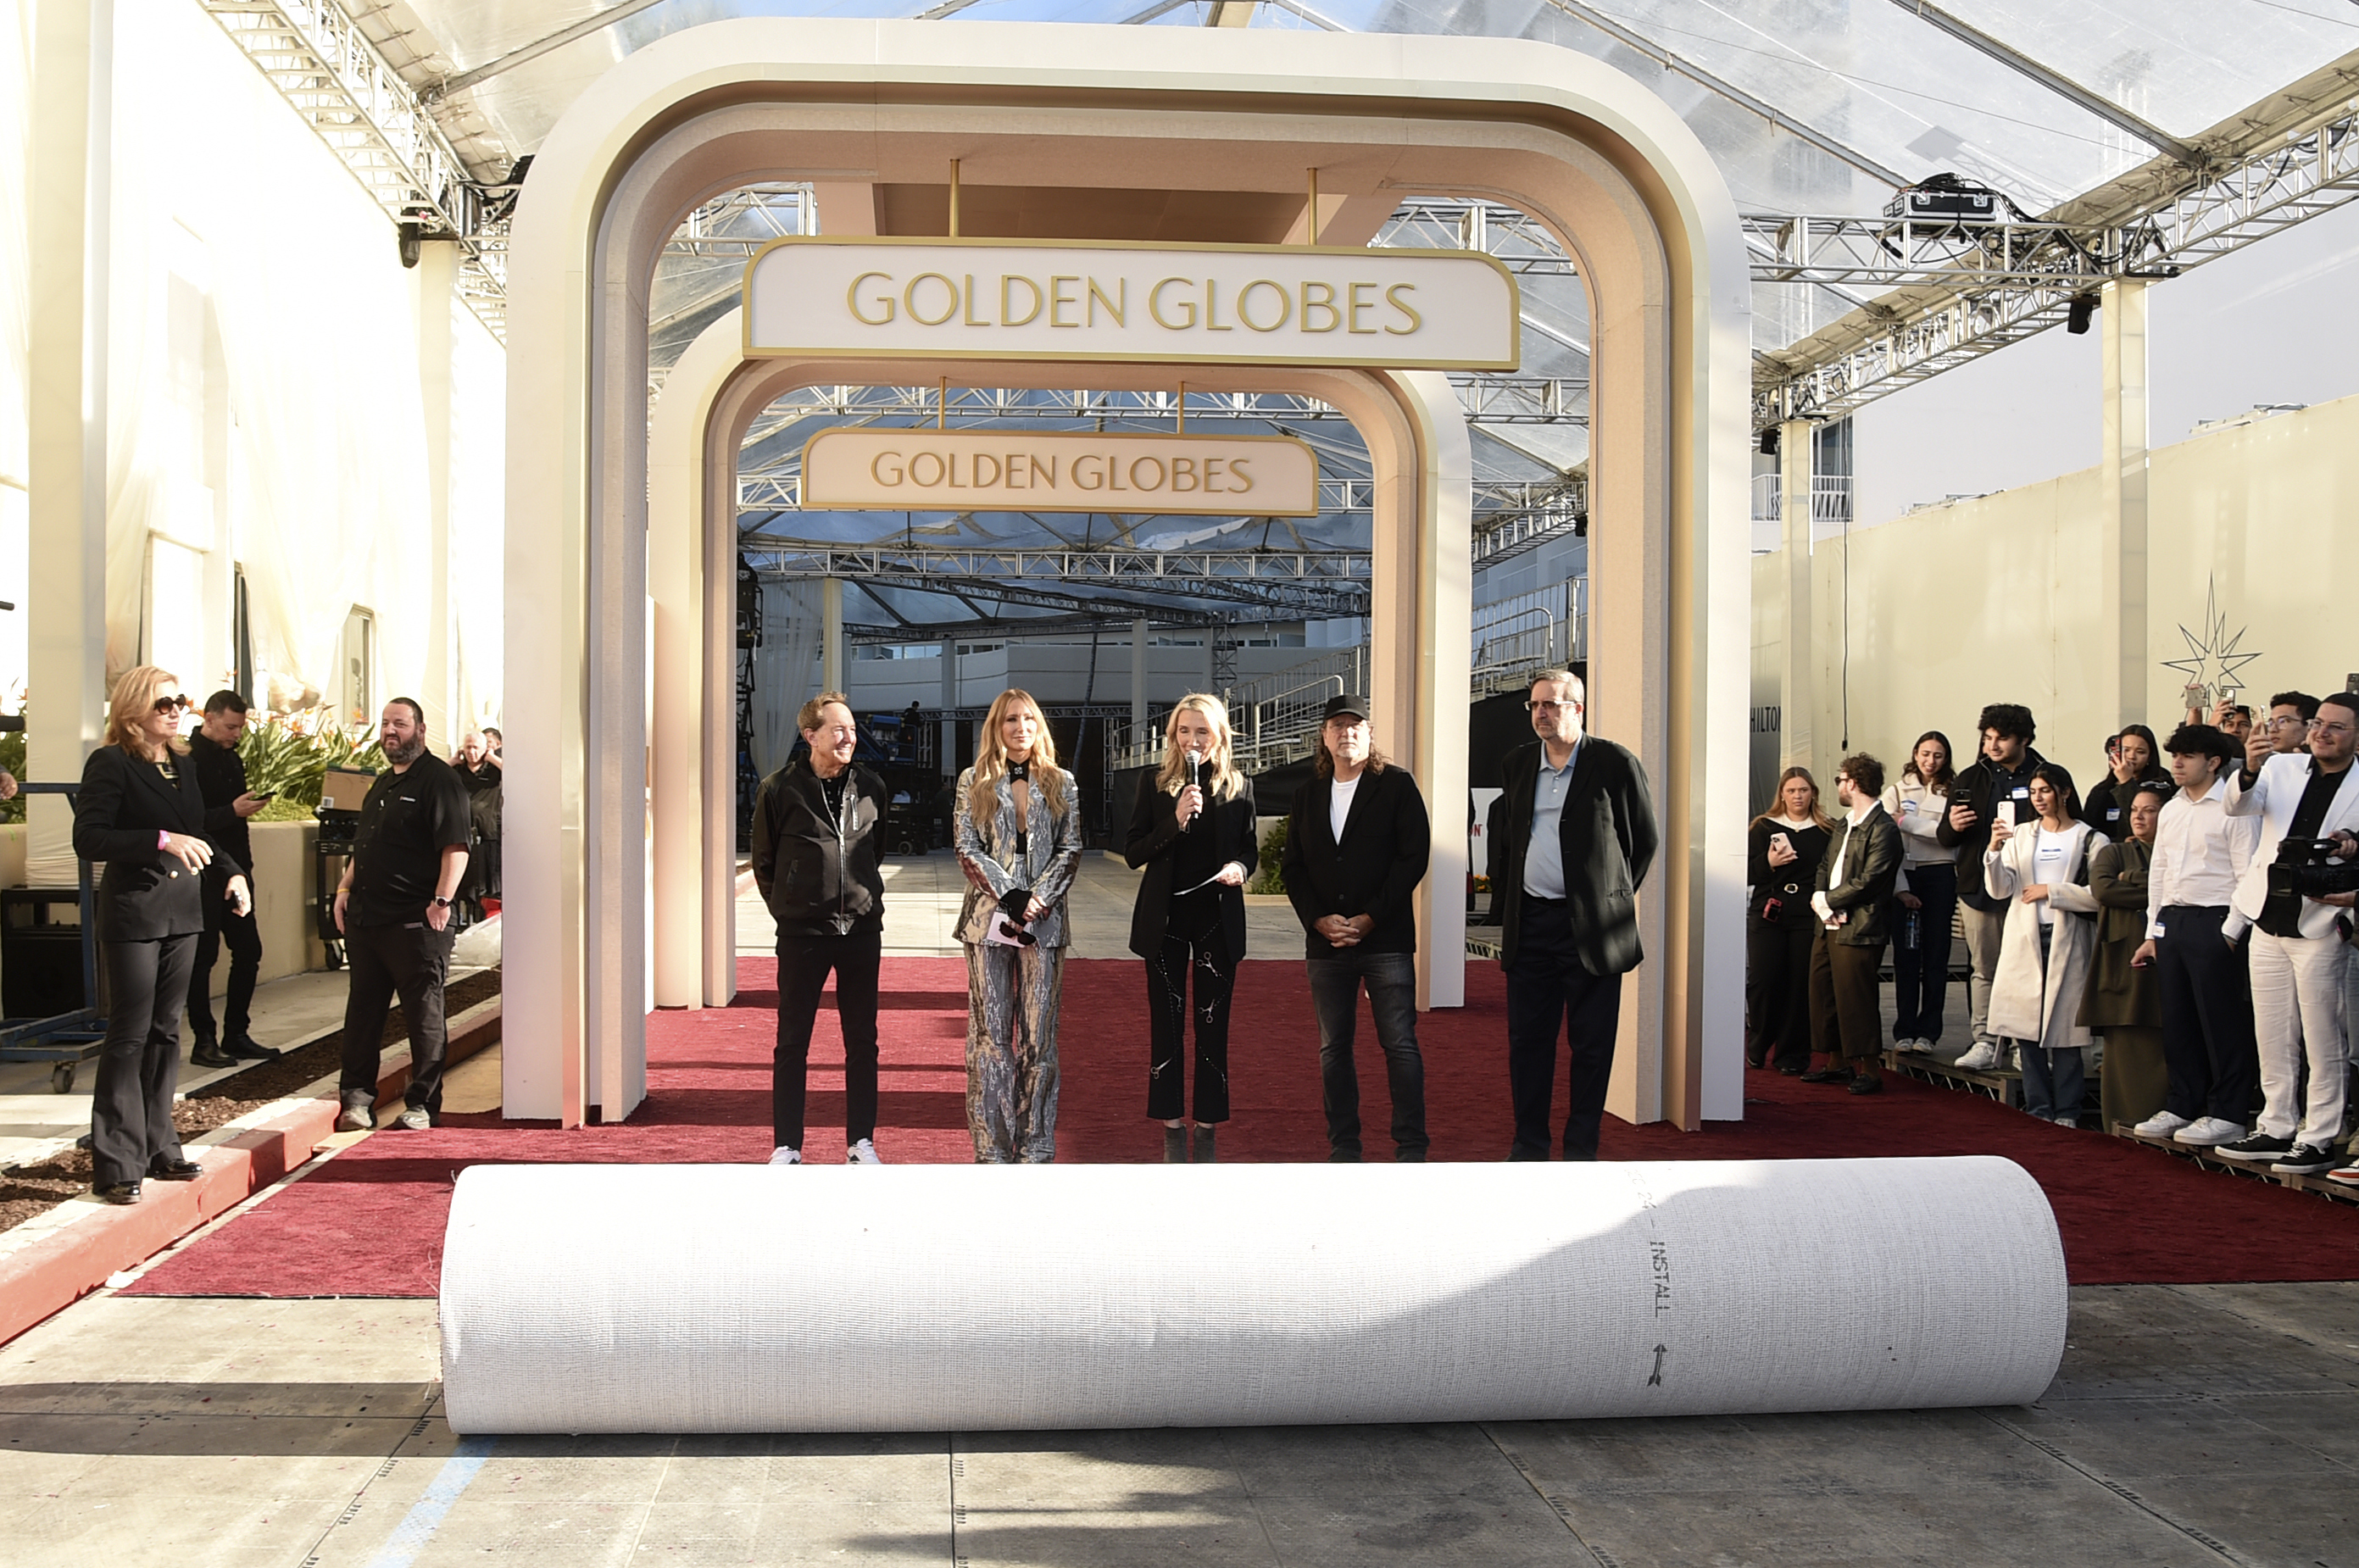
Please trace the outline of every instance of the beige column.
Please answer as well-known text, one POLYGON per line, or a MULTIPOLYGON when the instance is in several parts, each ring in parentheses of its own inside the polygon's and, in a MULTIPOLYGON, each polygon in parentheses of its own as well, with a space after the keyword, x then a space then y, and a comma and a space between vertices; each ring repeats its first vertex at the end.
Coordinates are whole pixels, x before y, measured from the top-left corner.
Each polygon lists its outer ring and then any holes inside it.
POLYGON ((1134 743, 1147 723, 1148 709, 1148 690, 1149 622, 1142 617, 1133 622, 1131 672, 1131 720, 1134 743))
POLYGON ((1814 424, 1792 419, 1779 426, 1779 454, 1785 589, 1784 600, 1783 673, 1780 685, 1781 766, 1813 768, 1813 735, 1817 708, 1817 658, 1812 586, 1812 498, 1814 424))
MULTIPOLYGON (((28 504, 28 690, 27 773, 38 781, 74 781, 103 735, 104 697, 107 366, 113 0, 45 0, 38 8, 33 60, 32 148, 29 171, 28 504)), ((28 877, 38 884, 72 884, 71 815, 62 798, 42 797, 29 801, 28 877)))
POLYGON ((2148 493, 2147 281, 2125 278, 2104 284, 2102 302, 2103 416, 2100 517, 2101 619, 2104 654, 2093 675, 2100 684, 2098 706, 2120 724, 2147 718, 2148 493))
POLYGON ((424 427, 428 502, 425 667, 419 699, 426 705, 429 742, 447 755, 473 717, 456 712, 459 691, 450 531, 452 317, 459 247, 448 242, 422 244, 419 261, 412 274, 415 286, 420 393, 424 427))
POLYGON ((939 704, 944 715, 939 722, 938 768, 945 777, 954 778, 962 764, 957 754, 957 721, 948 715, 959 703, 957 639, 953 637, 944 637, 940 641, 940 692, 939 704))
POLYGON ((822 690, 835 691, 848 691, 845 682, 849 675, 843 618, 843 580, 832 577, 822 580, 822 690))

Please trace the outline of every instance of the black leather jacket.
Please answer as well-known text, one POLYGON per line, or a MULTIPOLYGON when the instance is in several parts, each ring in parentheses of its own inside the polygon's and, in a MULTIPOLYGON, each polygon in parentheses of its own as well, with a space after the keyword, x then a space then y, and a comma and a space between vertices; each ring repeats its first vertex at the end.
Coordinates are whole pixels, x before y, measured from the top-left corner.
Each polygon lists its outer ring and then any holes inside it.
POLYGON ((841 819, 829 812, 822 783, 805 759, 798 759, 764 779, 757 794, 753 824, 752 869, 780 936, 821 936, 881 931, 884 907, 880 834, 890 797, 881 779, 855 762, 847 768, 848 780, 841 819))

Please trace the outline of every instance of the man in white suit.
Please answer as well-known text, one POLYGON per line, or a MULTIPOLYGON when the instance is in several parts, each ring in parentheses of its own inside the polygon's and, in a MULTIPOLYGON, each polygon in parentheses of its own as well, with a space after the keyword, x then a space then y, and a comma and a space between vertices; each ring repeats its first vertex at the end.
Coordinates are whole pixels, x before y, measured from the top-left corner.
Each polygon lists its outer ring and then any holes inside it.
POLYGON ((2244 768, 2223 779, 2223 811, 2232 817, 2258 816, 2262 824, 2258 845, 2235 890, 2234 908, 2254 923, 2250 956, 2253 999, 2265 1107, 2255 1133, 2219 1152, 2290 1173, 2324 1172, 2339 1163, 2333 1150, 2344 1113, 2347 1088, 2342 975, 2348 950, 2336 920, 2348 916, 2336 904, 2270 888, 2268 872, 2283 844, 2359 831, 2359 770, 2351 766, 2359 744, 2359 697, 2339 692, 2324 699, 2306 726, 2310 754, 2275 752, 2266 733, 2247 738, 2244 768), (2309 1073, 2306 1098, 2299 1089, 2305 1063, 2309 1073))

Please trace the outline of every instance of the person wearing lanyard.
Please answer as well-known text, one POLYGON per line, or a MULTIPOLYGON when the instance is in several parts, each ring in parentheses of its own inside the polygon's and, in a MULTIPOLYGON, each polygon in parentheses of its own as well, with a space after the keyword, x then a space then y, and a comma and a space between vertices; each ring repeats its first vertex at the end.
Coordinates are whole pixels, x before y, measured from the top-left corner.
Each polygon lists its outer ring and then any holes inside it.
POLYGON ((2285 1173, 2316 1173, 2334 1168, 2347 1094, 2343 982, 2348 949, 2337 923, 2350 901, 2349 894, 2321 899, 2270 887, 2268 872, 2285 844, 2299 860, 2304 844, 2359 830, 2359 770, 2351 766, 2359 744, 2359 696, 2337 692, 2321 699, 2305 728, 2310 755, 2281 750, 2260 734, 2247 739, 2243 768, 2223 779, 2223 804, 2227 816, 2260 820, 2260 838, 2235 891, 2234 908, 2255 924, 2249 957, 2264 1107, 2256 1129, 2246 1138, 2219 1146, 2220 1153, 2285 1173), (2306 1065, 2307 1098, 2299 1087, 2306 1065))
POLYGON ((2080 800, 2069 771, 2056 763, 2043 763, 2033 771, 2028 789, 2035 822, 2019 826, 1995 822, 1984 859, 1983 882, 1990 896, 2010 900, 1988 1014, 1993 1035, 2017 1043, 2025 1111, 2036 1118, 2076 1127, 2084 1092, 2083 1050, 2092 1037, 2081 1019, 2082 1003, 2093 964, 2098 905, 2088 883, 2088 857, 2107 840, 2079 819, 2080 800))
POLYGON ((776 922, 778 1001, 773 1066, 773 1166, 803 1163, 809 1053, 824 986, 832 972, 844 1053, 846 1164, 881 1164, 874 1140, 879 1097, 878 1000, 884 905, 880 837, 889 796, 882 779, 855 760, 858 728, 845 694, 825 691, 801 705, 797 724, 810 753, 771 774, 758 789, 754 813, 751 861, 756 885, 776 922))
POLYGON ((340 1129, 371 1130, 385 1020, 397 990, 409 1030, 412 1065, 397 1127, 425 1131, 440 1106, 442 1064, 447 1040, 443 1004, 448 968, 457 932, 451 929, 453 902, 468 866, 472 805, 456 771, 429 750, 422 708, 412 699, 397 697, 382 710, 378 736, 390 768, 375 779, 363 803, 353 845, 335 896, 332 919, 346 945, 350 981, 342 1056, 340 1129))
POLYGON ((1635 898, 1660 844, 1658 822, 1644 767, 1628 749, 1583 730, 1584 689, 1571 670, 1538 671, 1528 684, 1527 703, 1536 741, 1509 754, 1503 767, 1502 831, 1490 836, 1488 872, 1502 911, 1502 967, 1507 982, 1508 1070, 1516 1127, 1510 1160, 1547 1160, 1550 1151, 1553 1089, 1560 1031, 1566 1040, 1570 1068, 1569 1104, 1561 1138, 1565 1160, 1594 1160, 1615 1044, 1623 975, 1643 961, 1635 898))

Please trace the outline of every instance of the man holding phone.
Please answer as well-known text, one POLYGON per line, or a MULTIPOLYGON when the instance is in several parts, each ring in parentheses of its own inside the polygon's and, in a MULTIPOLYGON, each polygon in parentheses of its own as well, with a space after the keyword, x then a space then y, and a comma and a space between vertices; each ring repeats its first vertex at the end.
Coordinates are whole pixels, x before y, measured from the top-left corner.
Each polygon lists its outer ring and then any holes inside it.
MULTIPOLYGON (((262 945, 252 901, 243 912, 234 911, 224 898, 205 898, 205 925, 196 945, 186 1000, 193 1040, 190 1062, 196 1067, 228 1067, 243 1060, 266 1060, 281 1053, 255 1042, 249 1034, 251 1005, 262 956, 262 945), (210 974, 224 940, 231 954, 222 1031, 217 1035, 212 1007, 210 974)), ((254 862, 246 820, 260 811, 271 797, 250 792, 245 765, 237 748, 249 721, 249 704, 237 691, 223 689, 207 698, 201 729, 189 738, 189 761, 204 803, 209 833, 236 864, 252 868, 254 862)))
POLYGON ((2032 774, 2046 760, 2031 746, 2037 728, 2029 708, 2018 704, 1996 703, 1984 707, 1977 720, 1981 755, 1975 763, 1957 775, 1948 797, 1950 807, 1937 831, 1938 843, 1957 850, 1958 895, 1972 971, 1969 1003, 1973 1046, 1954 1065, 1972 1070, 1987 1070, 2001 1065, 2005 1050, 1987 1032, 1987 1012, 2007 913, 2007 900, 1990 898, 1984 888, 1983 856, 1989 844, 1991 822, 2004 815, 2010 826, 2030 820, 2029 789, 2032 774))

